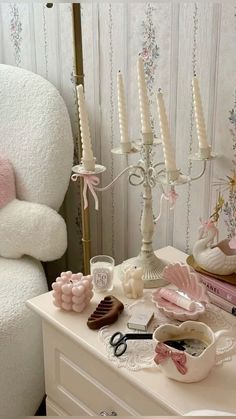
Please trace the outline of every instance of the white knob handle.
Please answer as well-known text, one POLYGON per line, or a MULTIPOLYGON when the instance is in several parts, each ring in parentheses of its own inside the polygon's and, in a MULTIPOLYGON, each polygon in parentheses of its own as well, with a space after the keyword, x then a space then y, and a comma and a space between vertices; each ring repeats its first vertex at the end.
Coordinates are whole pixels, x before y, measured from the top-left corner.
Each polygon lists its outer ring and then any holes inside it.
POLYGON ((104 411, 102 411, 98 414, 101 416, 117 416, 117 413, 113 411, 109 412, 111 413, 104 411))

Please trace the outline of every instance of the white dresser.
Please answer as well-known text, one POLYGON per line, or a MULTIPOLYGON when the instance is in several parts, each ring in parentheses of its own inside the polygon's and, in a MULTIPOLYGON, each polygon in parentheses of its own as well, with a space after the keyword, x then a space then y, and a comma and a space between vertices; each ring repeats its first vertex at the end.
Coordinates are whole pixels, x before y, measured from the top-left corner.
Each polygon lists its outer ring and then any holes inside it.
MULTIPOLYGON (((62 312, 53 305, 51 291, 28 301, 26 305, 42 317, 44 348, 45 376, 47 415, 69 415, 73 416, 102 415, 143 416, 181 415, 193 410, 206 409, 236 412, 236 357, 231 361, 213 369, 208 377, 201 382, 190 384, 179 383, 167 378, 159 371, 158 367, 144 370, 132 371, 115 367, 113 363, 107 359, 103 343, 99 341, 97 331, 90 330, 86 324, 88 318, 104 295, 96 294, 85 311, 80 314, 62 312)), ((185 261, 187 255, 171 247, 167 247, 156 252, 158 256, 171 262, 185 261)), ((124 298, 118 279, 112 293, 124 302, 128 301, 124 298)), ((117 323, 117 330, 124 330, 124 320, 121 315, 117 323)), ((233 315, 223 314, 230 317, 231 323, 233 315)))

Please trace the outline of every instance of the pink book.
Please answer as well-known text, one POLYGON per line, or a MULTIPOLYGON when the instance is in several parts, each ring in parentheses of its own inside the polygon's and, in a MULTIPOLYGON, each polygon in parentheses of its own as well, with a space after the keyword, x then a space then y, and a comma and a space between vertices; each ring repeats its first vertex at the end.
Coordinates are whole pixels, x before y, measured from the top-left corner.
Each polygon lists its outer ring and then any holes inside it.
POLYGON ((225 311, 230 313, 236 316, 236 308, 233 304, 228 301, 223 299, 217 295, 210 292, 209 291, 208 295, 211 303, 225 311))
POLYGON ((233 304, 236 305, 236 285, 230 284, 214 278, 202 274, 198 274, 201 281, 207 288, 207 290, 214 294, 215 294, 227 301, 228 301, 233 304))

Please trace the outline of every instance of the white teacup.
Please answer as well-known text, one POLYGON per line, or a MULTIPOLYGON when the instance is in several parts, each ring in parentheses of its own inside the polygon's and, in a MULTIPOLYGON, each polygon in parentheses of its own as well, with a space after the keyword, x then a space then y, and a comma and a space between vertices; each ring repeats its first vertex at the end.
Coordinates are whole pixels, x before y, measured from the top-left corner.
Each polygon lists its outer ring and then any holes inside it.
POLYGON ((217 352, 217 343, 221 337, 226 336, 236 338, 236 333, 231 330, 220 330, 215 333, 204 323, 193 321, 187 321, 178 326, 169 324, 159 326, 154 332, 153 337, 157 344, 155 348, 155 361, 159 366, 162 372, 168 377, 175 380, 183 382, 196 382, 205 378, 209 373, 213 366, 220 361, 231 355, 236 354, 236 339, 231 348, 218 355, 217 352), (194 356, 184 351, 176 349, 163 343, 163 342, 172 340, 180 340, 182 339, 194 339, 202 342, 205 348, 198 356, 194 356))

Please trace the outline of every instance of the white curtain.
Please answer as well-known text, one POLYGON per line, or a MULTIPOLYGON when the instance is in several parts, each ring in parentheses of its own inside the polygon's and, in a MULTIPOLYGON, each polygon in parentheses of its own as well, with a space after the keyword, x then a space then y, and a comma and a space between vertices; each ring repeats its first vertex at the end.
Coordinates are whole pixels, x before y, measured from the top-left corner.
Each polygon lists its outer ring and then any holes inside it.
MULTIPOLYGON (((222 157, 208 163, 206 173, 201 179, 176 189, 179 195, 174 211, 169 211, 167 204, 156 228, 153 240, 155 249, 169 244, 189 253, 196 238, 200 217, 207 219, 212 213, 217 199, 219 186, 214 183, 220 183, 225 202, 220 215, 219 224, 221 238, 234 233, 235 225, 235 190, 229 188, 229 180, 227 176, 232 177, 235 164, 236 133, 235 129, 236 119, 235 115, 236 61, 235 49, 236 33, 236 2, 183 2, 168 1, 151 3, 82 3, 83 54, 85 79, 85 92, 88 105, 94 151, 98 162, 106 165, 107 171, 101 177, 101 186, 106 185, 110 181, 128 164, 137 162, 139 156, 133 155, 127 158, 111 155, 111 148, 119 146, 119 134, 116 81, 117 71, 121 70, 125 80, 130 135, 132 140, 140 138, 140 120, 138 98, 136 62, 139 52, 144 57, 147 84, 155 136, 159 136, 155 95, 158 88, 162 88, 168 113, 172 140, 176 155, 177 166, 184 173, 195 177, 202 171, 202 163, 189 161, 189 155, 197 150, 197 140, 194 120, 191 87, 191 80, 195 70, 199 80, 209 142, 215 152, 219 153, 222 157)), ((105 192, 99 195, 100 209, 98 213, 92 210, 91 218, 92 230, 92 253, 111 253, 118 262, 139 253, 141 237, 139 232, 142 197, 142 187, 131 187, 125 177, 109 192, 105 192)), ((160 190, 157 186, 153 192, 154 214, 159 212, 160 190)), ((155 158, 157 162, 163 159, 162 147, 158 146, 155 150, 155 158)))

